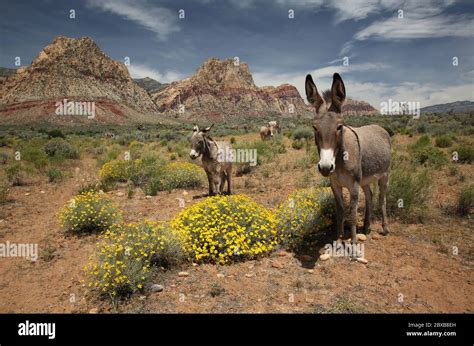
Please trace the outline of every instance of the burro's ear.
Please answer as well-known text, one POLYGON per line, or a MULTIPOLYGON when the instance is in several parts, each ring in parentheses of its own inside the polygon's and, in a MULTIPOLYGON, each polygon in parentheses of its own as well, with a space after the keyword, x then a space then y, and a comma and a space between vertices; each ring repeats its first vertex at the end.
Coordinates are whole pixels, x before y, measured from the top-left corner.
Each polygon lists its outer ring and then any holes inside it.
POLYGON ((332 97, 331 106, 329 110, 337 113, 341 113, 342 109, 342 106, 346 98, 346 93, 344 83, 341 77, 337 72, 333 76, 333 81, 331 89, 331 93, 332 97))
POLYGON ((214 125, 213 123, 212 125, 202 130, 200 130, 204 133, 206 133, 210 131, 214 125))
POLYGON ((197 125, 195 124, 194 123, 193 129, 193 133, 195 133, 199 132, 199 129, 197 125))
POLYGON ((317 88, 310 74, 309 73, 306 77, 305 85, 305 89, 308 102, 314 106, 316 110, 316 112, 319 112, 321 106, 325 103, 323 98, 319 95, 317 88))

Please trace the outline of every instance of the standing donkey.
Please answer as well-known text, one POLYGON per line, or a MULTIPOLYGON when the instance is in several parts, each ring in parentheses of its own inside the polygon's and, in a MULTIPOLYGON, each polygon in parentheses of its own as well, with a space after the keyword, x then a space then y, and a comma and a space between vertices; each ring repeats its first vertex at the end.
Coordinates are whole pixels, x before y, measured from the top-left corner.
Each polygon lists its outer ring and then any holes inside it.
POLYGON ((316 144, 320 158, 317 168, 322 175, 330 178, 332 191, 335 197, 336 203, 337 220, 336 225, 339 238, 344 236, 344 220, 346 216, 342 191, 343 187, 348 188, 350 195, 349 211, 347 217, 351 227, 351 235, 352 243, 356 244, 356 231, 357 209, 359 197, 359 187, 363 188, 366 203, 365 208, 364 230, 365 234, 369 231, 372 208, 372 192, 370 188, 371 183, 377 181, 379 188, 379 201, 382 211, 382 234, 385 235, 389 233, 386 209, 386 195, 389 179, 391 155, 391 149, 390 136, 386 130, 377 125, 371 125, 354 128, 344 125, 341 110, 346 97, 345 86, 339 74, 335 72, 331 89, 325 93, 326 100, 320 96, 311 76, 306 76, 305 88, 308 102, 315 107, 316 113, 313 123, 316 144))
POLYGON ((262 126, 260 129, 260 134, 262 141, 272 138, 274 134, 275 130, 279 133, 281 132, 281 130, 277 121, 269 121, 268 124, 268 126, 262 126))
POLYGON ((213 125, 200 131, 197 125, 194 125, 193 132, 191 139, 191 147, 190 156, 193 160, 202 155, 202 161, 203 167, 207 175, 209 184, 209 196, 211 196, 224 193, 225 182, 227 181, 227 194, 231 195, 231 183, 232 163, 229 159, 228 153, 231 153, 232 148, 230 144, 226 142, 216 142, 208 135, 213 125))

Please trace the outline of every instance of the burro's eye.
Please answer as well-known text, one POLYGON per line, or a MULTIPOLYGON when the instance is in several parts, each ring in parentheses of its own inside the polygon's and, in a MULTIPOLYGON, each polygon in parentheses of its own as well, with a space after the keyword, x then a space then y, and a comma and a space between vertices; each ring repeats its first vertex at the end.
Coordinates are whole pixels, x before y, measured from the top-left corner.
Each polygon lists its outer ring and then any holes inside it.
POLYGON ((337 129, 338 132, 342 131, 343 127, 343 125, 342 124, 338 126, 337 129))

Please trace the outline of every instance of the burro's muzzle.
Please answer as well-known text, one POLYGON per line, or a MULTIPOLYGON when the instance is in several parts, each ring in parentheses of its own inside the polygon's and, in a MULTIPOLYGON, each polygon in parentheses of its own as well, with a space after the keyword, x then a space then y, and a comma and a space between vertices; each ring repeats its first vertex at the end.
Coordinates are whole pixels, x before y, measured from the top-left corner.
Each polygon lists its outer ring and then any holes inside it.
POLYGON ((318 171, 325 177, 329 176, 330 174, 334 172, 335 168, 335 159, 334 150, 332 149, 322 149, 320 152, 320 160, 318 164, 317 165, 318 171))
POLYGON ((192 149, 190 152, 189 157, 190 155, 190 158, 194 160, 195 159, 199 156, 199 154, 196 150, 192 149))

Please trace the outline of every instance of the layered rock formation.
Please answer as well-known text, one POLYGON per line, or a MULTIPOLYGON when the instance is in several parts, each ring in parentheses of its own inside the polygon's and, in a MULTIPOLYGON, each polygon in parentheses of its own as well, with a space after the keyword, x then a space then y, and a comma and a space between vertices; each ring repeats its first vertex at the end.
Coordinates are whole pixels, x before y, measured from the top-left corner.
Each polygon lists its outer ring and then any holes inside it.
POLYGON ((295 87, 287 84, 275 88, 271 87, 258 88, 255 84, 247 64, 241 63, 235 67, 232 59, 222 60, 210 57, 190 78, 172 83, 158 92, 152 94, 152 98, 160 111, 169 114, 181 114, 188 117, 214 117, 219 118, 235 116, 259 116, 274 113, 286 114, 289 116, 309 112, 295 87))
MULTIPOLYGON (((52 43, 44 48, 33 61, 30 66, 18 69, 15 75, 6 78, 0 81, 0 121, 15 115, 14 109, 24 109, 41 117, 41 110, 33 108, 40 104, 47 104, 48 100, 53 104, 64 99, 71 101, 91 101, 98 102, 97 108, 102 110, 99 118, 108 123, 109 116, 117 116, 127 118, 129 114, 133 116, 148 113, 155 113, 157 109, 147 92, 136 84, 130 76, 127 67, 122 63, 113 60, 103 53, 93 40, 87 37, 76 39, 64 37, 56 37, 52 43), (102 108, 100 102, 105 102, 102 108)), ((52 114, 44 114, 46 118, 52 114)))

